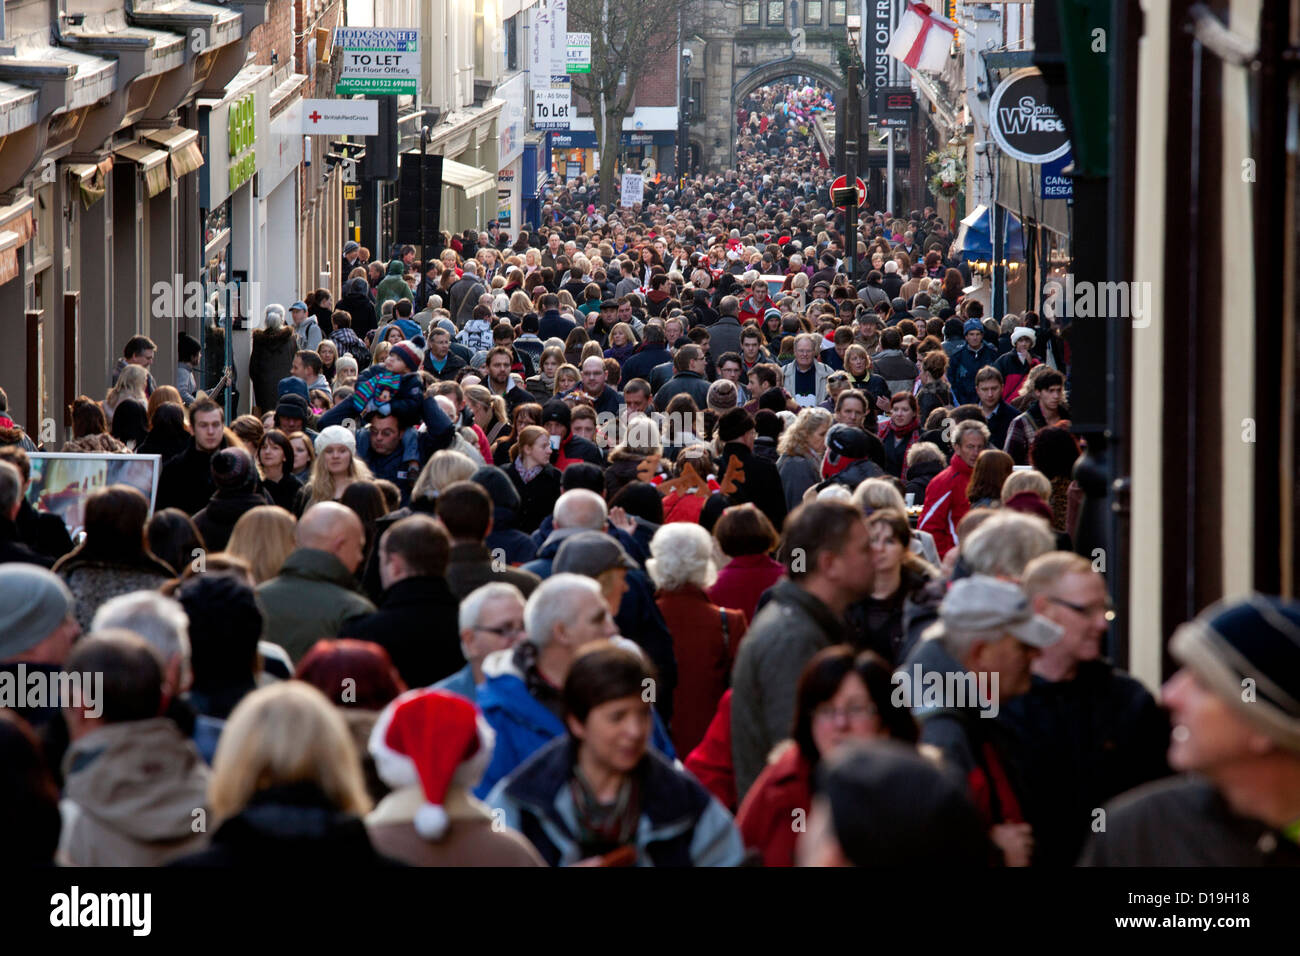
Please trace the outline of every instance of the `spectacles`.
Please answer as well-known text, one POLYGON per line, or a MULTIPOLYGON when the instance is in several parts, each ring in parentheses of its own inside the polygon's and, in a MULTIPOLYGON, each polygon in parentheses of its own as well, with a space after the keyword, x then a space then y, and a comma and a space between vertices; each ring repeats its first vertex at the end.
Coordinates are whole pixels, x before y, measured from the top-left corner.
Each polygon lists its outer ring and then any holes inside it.
POLYGON ((877 712, 876 708, 867 704, 853 704, 843 708, 835 708, 823 703, 815 708, 813 714, 814 720, 821 722, 835 722, 842 718, 849 722, 861 721, 876 716, 877 712))
POLYGON ((516 635, 525 633, 527 628, 522 624, 511 623, 498 627, 491 627, 475 626, 475 630, 494 634, 498 637, 503 638, 507 638, 516 635))
POLYGON ((1110 622, 1115 620, 1116 614, 1112 605, 1108 600, 1099 605, 1080 605, 1055 597, 1049 597, 1049 601, 1069 609, 1082 616, 1091 617, 1100 611, 1104 613, 1105 619, 1110 622))

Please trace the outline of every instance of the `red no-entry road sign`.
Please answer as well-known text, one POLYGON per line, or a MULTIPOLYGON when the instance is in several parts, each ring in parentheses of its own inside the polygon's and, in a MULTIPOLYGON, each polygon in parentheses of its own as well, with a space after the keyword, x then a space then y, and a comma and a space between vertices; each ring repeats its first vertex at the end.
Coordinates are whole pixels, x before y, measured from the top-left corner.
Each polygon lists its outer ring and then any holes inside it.
MULTIPOLYGON (((855 179, 858 196, 858 203, 859 207, 865 206, 866 202, 866 188, 864 182, 859 178, 855 179)), ((847 187, 847 180, 845 176, 841 175, 832 183, 831 190, 842 189, 847 187)), ((846 207, 838 207, 842 209, 846 207)))

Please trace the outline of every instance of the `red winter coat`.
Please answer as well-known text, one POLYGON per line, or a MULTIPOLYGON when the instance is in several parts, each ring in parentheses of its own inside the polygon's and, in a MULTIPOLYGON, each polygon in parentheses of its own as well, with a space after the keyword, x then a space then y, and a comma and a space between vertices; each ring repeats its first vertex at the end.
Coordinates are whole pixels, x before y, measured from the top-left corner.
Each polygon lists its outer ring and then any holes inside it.
POLYGON ((966 491, 973 469, 954 453, 950 465, 934 477, 926 488, 924 510, 916 528, 930 533, 934 538, 940 559, 958 543, 957 527, 970 508, 966 491))
POLYGON ((656 593, 656 603, 673 637, 673 648, 678 667, 678 682, 670 730, 675 749, 680 753, 688 753, 700 743, 716 711, 718 703, 727 687, 737 647, 747 628, 748 621, 744 613, 734 608, 722 608, 712 603, 703 590, 691 584, 674 591, 656 593))
POLYGON ((747 847, 761 851, 764 865, 770 867, 790 867, 794 865, 795 847, 801 831, 792 824, 798 819, 806 820, 811 800, 811 768, 796 745, 790 743, 761 773, 747 794, 736 817, 736 823, 747 847))
POLYGON ((715 714, 700 744, 688 754, 684 762, 686 769, 715 797, 731 812, 735 812, 737 798, 732 757, 731 724, 731 702, 732 692, 729 688, 722 696, 715 714))
POLYGON ((735 607, 741 610, 750 621, 754 618, 759 596, 784 575, 785 567, 765 554, 736 557, 721 569, 717 579, 707 592, 709 599, 715 604, 725 607, 735 607))

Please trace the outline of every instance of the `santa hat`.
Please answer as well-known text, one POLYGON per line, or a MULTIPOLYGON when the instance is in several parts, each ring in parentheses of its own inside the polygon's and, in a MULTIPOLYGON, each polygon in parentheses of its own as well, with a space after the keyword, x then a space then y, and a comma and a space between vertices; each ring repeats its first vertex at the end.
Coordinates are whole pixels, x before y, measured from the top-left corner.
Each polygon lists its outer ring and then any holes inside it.
POLYGON ((403 340, 393 345, 390 350, 390 354, 398 355, 412 372, 418 371, 422 364, 424 356, 424 350, 421 344, 411 340, 403 340))
POLYGON ((449 789, 454 785, 467 789, 477 784, 490 761, 494 742, 494 732, 472 703, 453 693, 426 689, 418 689, 399 696, 382 711, 370 735, 368 747, 380 779, 392 789, 419 785, 427 802, 415 812, 413 824, 418 834, 426 840, 439 840, 447 831, 448 817, 443 805, 449 789))

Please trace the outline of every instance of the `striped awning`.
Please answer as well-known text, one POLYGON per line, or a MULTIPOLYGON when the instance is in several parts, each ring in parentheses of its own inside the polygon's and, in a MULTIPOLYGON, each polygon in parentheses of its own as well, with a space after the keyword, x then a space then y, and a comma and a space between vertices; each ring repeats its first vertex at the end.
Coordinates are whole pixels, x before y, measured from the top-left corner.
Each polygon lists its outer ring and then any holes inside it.
POLYGON ((17 253, 22 244, 20 237, 17 233, 9 231, 0 231, 0 286, 19 276, 19 270, 17 253))
POLYGON ((196 131, 178 126, 148 130, 141 135, 142 142, 154 147, 167 150, 170 158, 172 174, 177 178, 199 169, 204 162, 196 131))
POLYGON ((123 159, 136 164, 144 178, 147 195, 151 198, 165 190, 169 184, 168 152, 151 148, 141 143, 128 143, 114 149, 114 153, 123 159))
POLYGON ((72 164, 69 168, 69 173, 77 179, 80 194, 84 208, 88 209, 100 200, 106 193, 108 175, 111 171, 114 163, 113 157, 111 155, 98 163, 72 164))

